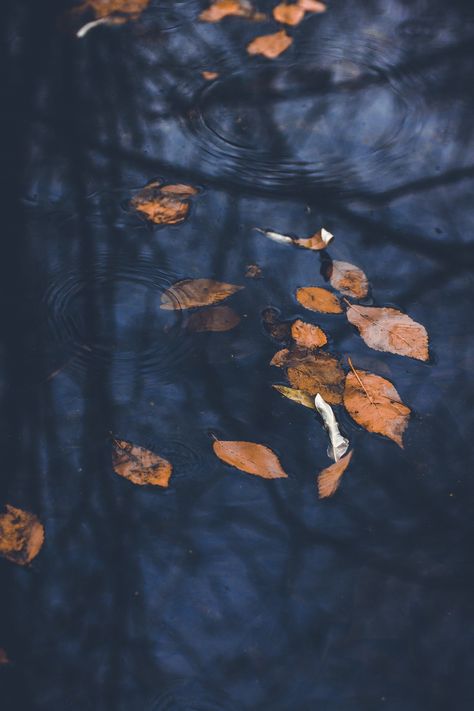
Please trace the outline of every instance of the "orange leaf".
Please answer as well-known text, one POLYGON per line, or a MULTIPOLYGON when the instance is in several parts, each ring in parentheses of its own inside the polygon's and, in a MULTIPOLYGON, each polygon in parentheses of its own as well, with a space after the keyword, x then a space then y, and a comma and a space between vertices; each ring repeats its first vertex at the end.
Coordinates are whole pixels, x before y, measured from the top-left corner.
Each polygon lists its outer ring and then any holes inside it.
POLYGON ((172 473, 172 466, 170 462, 163 458, 144 448, 122 440, 113 440, 113 447, 112 458, 114 471, 119 475, 138 485, 155 485, 163 487, 168 487, 170 477, 172 473))
POLYGON ((297 246, 315 251, 320 251, 327 248, 331 241, 333 240, 334 236, 324 228, 323 228, 308 238, 297 238, 293 240, 297 246))
POLYGON ((338 461, 321 471, 317 479, 319 498, 326 498, 331 496, 335 493, 339 486, 341 478, 350 463, 353 454, 352 450, 338 461))
POLYGON ((216 440, 213 444, 214 453, 222 460, 242 471, 259 476, 266 479, 287 478, 287 475, 282 468, 278 458, 273 451, 263 445, 250 442, 234 441, 220 441, 216 440))
POLYGON ((240 318, 234 310, 227 306, 217 306, 206 308, 195 312, 188 318, 187 327, 190 331, 197 332, 223 332, 231 330, 240 323, 240 318))
POLYGON ((222 301, 245 287, 216 281, 209 279, 185 279, 177 282, 163 293, 161 299, 161 309, 170 310, 177 310, 210 305, 222 301))
POLYGON ((320 327, 304 322, 298 318, 292 325, 291 332, 292 337, 299 346, 310 349, 318 348, 327 344, 327 337, 320 327))
POLYGON ((251 55, 258 55, 260 54, 270 59, 273 59, 277 57, 287 49, 292 44, 293 39, 287 35, 285 31, 283 30, 276 33, 262 36, 256 38, 247 45, 247 52, 251 55))
POLYGON ((330 404, 338 404, 342 402, 342 398, 344 386, 344 372, 338 360, 330 354, 326 353, 314 353, 304 359, 289 366, 287 372, 288 379, 293 387, 302 390, 310 395, 314 396, 320 393, 323 398, 330 404))
POLYGON ((297 290, 296 295, 298 302, 306 308, 310 310, 318 312, 335 314, 342 313, 343 310, 337 297, 326 289, 319 287, 302 287, 297 290))
POLYGON ((170 194, 174 196, 187 197, 194 196, 198 194, 198 190, 192 186, 184 184, 169 184, 161 187, 160 192, 163 194, 170 194))
POLYGON ((216 0, 211 6, 199 14, 199 20, 212 23, 218 22, 228 16, 239 16, 258 21, 265 19, 265 15, 261 13, 256 12, 252 5, 246 0, 216 0))
POLYGON ((318 0, 298 0, 297 5, 306 11, 306 12, 321 13, 325 12, 327 10, 327 6, 323 3, 318 0))
POLYGON ((156 224, 178 224, 184 221, 188 215, 190 202, 186 199, 198 193, 197 190, 191 186, 181 184, 160 186, 159 182, 155 181, 147 185, 135 195, 131 202, 133 208, 144 215, 152 222, 156 224))
POLYGON ((278 367, 285 367, 294 366, 304 362, 314 360, 314 352, 305 348, 300 347, 297 345, 292 345, 291 349, 285 348, 279 351, 275 354, 269 364, 278 367))
POLYGON ((367 295, 369 286, 367 278, 364 272, 356 266, 346 262, 334 260, 331 266, 330 282, 333 288, 348 296, 358 299, 364 298, 367 295))
POLYGON ((148 6, 150 0, 86 0, 84 5, 91 8, 94 12, 96 17, 100 18, 109 16, 114 13, 129 15, 134 19, 148 6))
POLYGON ((203 71, 202 70, 201 75, 206 81, 211 81, 218 78, 219 77, 219 73, 214 71, 203 71))
POLYGON ((376 350, 393 353, 425 361, 429 359, 428 342, 428 335, 424 326, 411 319, 408 315, 392 308, 365 307, 351 305, 347 311, 347 317, 350 323, 357 327, 361 336, 367 345, 376 350))
POLYGON ((274 19, 278 22, 292 26, 299 24, 305 15, 305 10, 301 8, 298 4, 279 3, 273 10, 274 19))
POLYGON ((6 504, 6 513, 0 515, 0 554, 10 561, 21 565, 25 565, 31 562, 38 554, 44 542, 44 527, 35 515, 26 511, 14 507, 6 504))

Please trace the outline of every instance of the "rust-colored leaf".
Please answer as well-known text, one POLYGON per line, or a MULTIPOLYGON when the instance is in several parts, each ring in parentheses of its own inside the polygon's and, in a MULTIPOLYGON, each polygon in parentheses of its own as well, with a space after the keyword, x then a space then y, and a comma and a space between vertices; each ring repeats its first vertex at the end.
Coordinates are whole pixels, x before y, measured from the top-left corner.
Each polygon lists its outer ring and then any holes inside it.
POLYGON ((327 353, 314 353, 304 359, 288 367, 287 374, 289 380, 292 386, 314 396, 320 393, 323 398, 330 404, 338 404, 342 402, 344 386, 344 372, 340 363, 335 357, 327 353))
POLYGON ((203 71, 202 70, 201 75, 206 81, 211 81, 216 79, 219 77, 219 73, 214 71, 203 71))
POLYGON ((93 10, 97 18, 108 17, 113 14, 125 15, 130 16, 131 19, 136 19, 146 8, 149 4, 149 0, 86 0, 81 7, 88 7, 93 10))
POLYGON ((233 309, 227 306, 215 306, 202 309, 191 314, 187 323, 187 327, 190 331, 197 332, 223 332, 228 331, 236 327, 240 322, 240 317, 233 309))
POLYGON ((273 388, 279 392, 285 397, 310 409, 315 410, 314 398, 307 393, 303 391, 298 389, 280 385, 272 385, 273 388))
POLYGON ((272 450, 263 445, 251 442, 239 441, 220 441, 216 440, 213 444, 213 448, 215 453, 220 459, 242 471, 268 479, 283 478, 287 478, 287 475, 282 468, 278 458, 272 450))
POLYGON ((247 52, 251 55, 262 55, 269 59, 273 59, 277 57, 287 49, 292 44, 293 40, 284 30, 282 30, 276 33, 261 36, 256 38, 247 45, 247 52))
POLYGON ((299 24, 305 15, 305 10, 297 4, 292 3, 288 4, 283 2, 277 5, 273 10, 274 19, 278 22, 292 26, 299 24))
POLYGON ((257 12, 248 0, 216 0, 205 10, 200 13, 199 19, 205 22, 216 23, 229 16, 235 16, 244 17, 256 21, 266 19, 264 14, 257 12))
POLYGON ((273 338, 277 341, 283 343, 288 342, 291 338, 291 323, 287 321, 282 321, 279 317, 279 313, 277 309, 270 307, 262 310, 262 320, 265 331, 273 338))
POLYGON ((0 665, 5 665, 9 664, 10 661, 6 652, 3 648, 0 648, 0 665))
POLYGON ((409 416, 411 411, 401 400, 400 396, 391 382, 377 375, 362 370, 354 369, 346 375, 344 394, 344 404, 351 417, 360 425, 371 432, 381 434, 390 438, 401 447, 403 447, 402 437, 408 423, 409 416))
POLYGON ((25 565, 31 562, 38 554, 44 542, 44 528, 36 515, 6 504, 6 513, 0 515, 0 554, 10 561, 21 565, 25 565))
POLYGON ((258 265, 254 264, 249 264, 251 265, 247 265, 245 276, 247 278, 259 278, 262 274, 262 270, 258 265))
POLYGON ((322 2, 318 0, 298 0, 297 5, 303 9, 307 12, 318 13, 323 13, 327 10, 327 6, 322 2))
POLYGON ((406 314, 392 308, 367 307, 350 305, 347 311, 347 318, 359 331, 361 336, 367 345, 376 350, 393 353, 425 361, 429 360, 428 335, 424 326, 413 320, 406 314))
POLYGON ((336 462, 320 472, 317 479, 319 498, 326 498, 331 496, 335 493, 339 486, 341 478, 350 463, 353 454, 352 450, 336 462))
POLYGON ((198 194, 198 190, 194 187, 190 185, 182 184, 166 184, 159 189, 162 194, 170 195, 183 198, 184 197, 189 197, 194 196, 198 194))
POLYGON ((184 221, 188 215, 190 204, 188 198, 196 195, 198 191, 192 186, 180 184, 164 185, 160 185, 159 181, 154 181, 146 186, 135 195, 131 202, 132 207, 139 212, 144 215, 155 224, 178 224, 184 221))
POLYGON ((338 314, 343 312, 338 297, 326 289, 319 287, 300 287, 296 293, 296 297, 299 303, 306 308, 313 311, 324 313, 338 314))
POLYGON ((315 251, 320 251, 327 248, 331 241, 333 240, 334 236, 324 228, 323 228, 308 238, 298 238, 294 239, 294 242, 297 246, 315 251))
POLYGON ((357 299, 361 299, 367 296, 369 285, 368 280, 364 272, 356 266, 346 262, 333 260, 330 270, 330 282, 334 289, 338 290, 343 294, 357 299))
POLYGON ((170 478, 172 473, 172 466, 170 462, 165 459, 142 447, 134 445, 130 442, 114 439, 113 444, 112 461, 115 472, 119 475, 138 485, 151 485, 164 487, 168 487, 170 478))
POLYGON ((292 337, 299 346, 310 349, 319 348, 327 344, 327 338, 324 332, 321 328, 315 325, 304 322, 298 318, 292 325, 291 332, 292 337))
POLYGON ((286 348, 280 350, 275 354, 269 364, 278 367, 284 367, 295 366, 308 360, 312 360, 314 354, 313 351, 294 345, 290 349, 286 348))
POLYGON ((177 282, 168 289, 162 295, 160 308, 166 310, 180 310, 203 306, 211 305, 224 300, 245 287, 221 282, 210 279, 186 279, 177 282))

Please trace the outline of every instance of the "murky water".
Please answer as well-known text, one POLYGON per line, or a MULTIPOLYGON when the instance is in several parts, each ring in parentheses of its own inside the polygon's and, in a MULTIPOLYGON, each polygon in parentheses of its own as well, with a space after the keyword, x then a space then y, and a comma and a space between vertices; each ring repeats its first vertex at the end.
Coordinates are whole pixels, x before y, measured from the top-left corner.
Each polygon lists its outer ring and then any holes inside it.
POLYGON ((251 711, 396 711, 471 710, 474 702, 472 643, 474 577, 472 573, 473 515, 472 451, 474 334, 472 324, 474 250, 472 241, 474 12, 469 2, 378 0, 330 2, 326 14, 310 17, 294 30, 295 44, 276 61, 247 56, 245 44, 276 27, 231 17, 216 25, 199 23, 200 1, 154 2, 139 20, 120 27, 94 29, 80 42, 63 28, 67 2, 6 2, 3 23, 9 72, 4 85, 2 223, 2 501, 37 513, 46 528, 46 545, 28 570, 0 560, 1 644, 12 662, 0 668, 2 710, 9 711, 251 711), (391 380, 413 413, 402 450, 386 439, 361 430, 340 407, 337 415, 356 452, 336 497, 318 502, 314 477, 327 463, 327 437, 313 413, 284 399, 271 388, 283 374, 267 364, 279 346, 265 333, 260 314, 271 305, 286 319, 307 318, 326 330, 331 351, 391 380), (343 316, 309 315, 293 297, 298 286, 324 284, 319 255, 266 241, 254 227, 307 236, 323 225, 336 235, 330 256, 361 266, 371 282, 370 303, 401 308, 429 329, 432 359, 428 364, 368 349, 343 316), (177 279, 205 277, 246 286, 229 301, 242 318, 239 327, 226 333, 190 333, 185 313, 159 310, 161 295, 177 279), (200 187, 186 222, 153 229, 129 207, 132 194, 156 177, 200 187), (112 472, 110 433, 160 453, 175 464, 169 489, 134 486, 112 472), (277 453, 290 478, 267 482, 226 467, 212 454, 212 437, 263 442, 277 453), (248 264, 259 264, 261 279, 245 278, 248 264), (216 81, 204 81, 203 70, 220 72, 216 81))

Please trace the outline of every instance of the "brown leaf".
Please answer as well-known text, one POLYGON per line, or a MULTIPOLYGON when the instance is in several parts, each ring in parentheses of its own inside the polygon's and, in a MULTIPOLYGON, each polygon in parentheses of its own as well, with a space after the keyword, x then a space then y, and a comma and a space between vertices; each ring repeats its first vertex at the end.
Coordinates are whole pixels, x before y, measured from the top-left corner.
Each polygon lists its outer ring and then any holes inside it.
POLYGON ((341 478, 350 463, 354 451, 350 451, 338 461, 321 471, 317 479, 319 498, 326 498, 331 496, 335 493, 339 486, 341 478))
POLYGON ((277 341, 282 343, 287 342, 291 339, 291 323, 289 322, 280 320, 279 313, 275 308, 270 307, 262 310, 262 320, 265 331, 273 338, 277 341))
POLYGON ((5 650, 2 648, 0 648, 0 665, 4 665, 9 664, 10 661, 5 650))
POLYGON ((307 393, 301 390, 280 385, 272 385, 273 388, 279 392, 284 396, 289 399, 310 409, 315 410, 314 397, 312 397, 307 393))
POLYGON ((323 2, 319 2, 319 0, 298 0, 297 5, 306 11, 306 12, 321 13, 325 12, 327 10, 327 6, 323 2))
POLYGON ((250 3, 246 0, 216 0, 210 7, 200 13, 199 18, 201 21, 214 23, 219 21, 228 16, 239 16, 258 21, 265 19, 265 15, 256 11, 250 3))
POLYGON ((342 313, 343 310, 337 297, 326 289, 319 287, 302 287, 297 290, 296 295, 298 302, 306 308, 310 310, 318 312, 335 314, 342 313))
POLYGON ((299 346, 310 349, 318 348, 327 344, 327 337, 320 327, 304 322, 298 318, 292 325, 291 332, 292 337, 299 346))
POLYGON ((285 31, 283 30, 276 33, 262 36, 256 38, 247 45, 247 52, 251 55, 257 55, 261 54, 269 59, 273 59, 277 57, 287 49, 292 44, 293 39, 287 35, 285 31))
POLYGON ((305 10, 297 4, 280 3, 273 10, 274 19, 278 22, 292 26, 299 24, 305 15, 305 10))
POLYGON ((297 246, 315 251, 320 251, 327 248, 331 241, 333 240, 334 236, 324 228, 323 228, 308 238, 299 238, 293 240, 297 246))
POLYGON ((367 295, 369 286, 367 278, 364 272, 356 266, 346 262, 334 260, 331 266, 330 282, 334 289, 338 290, 343 294, 358 299, 364 298, 367 295))
POLYGON ((185 199, 197 194, 197 190, 191 186, 178 184, 161 186, 159 182, 156 181, 147 185, 135 195, 131 202, 133 208, 144 215, 155 224, 178 224, 184 221, 188 215, 190 203, 185 199))
POLYGON ((112 461, 115 472, 119 475, 138 485, 155 485, 163 487, 168 487, 170 477, 172 473, 172 466, 170 462, 165 459, 142 447, 136 446, 129 442, 115 439, 113 443, 112 461))
POLYGON ((203 71, 202 70, 201 75, 206 81, 211 81, 218 78, 219 77, 219 73, 214 71, 203 71))
POLYGON ((371 432, 387 436, 403 448, 402 436, 407 426, 411 410, 402 402, 398 393, 391 382, 377 375, 361 370, 354 369, 346 375, 344 394, 344 404, 351 417, 360 425, 371 432))
POLYGON ((190 316, 186 326, 190 331, 197 332, 222 332, 231 330, 240 323, 240 318, 236 312, 231 308, 227 306, 217 306, 206 308, 195 312, 190 316))
POLYGON ((342 398, 344 387, 344 372, 338 360, 330 354, 326 353, 314 353, 300 362, 288 367, 287 374, 289 380, 292 386, 314 396, 319 393, 330 404, 338 404, 342 402, 342 398))
POLYGON ((83 6, 92 8, 97 18, 107 17, 115 13, 131 16, 131 19, 136 19, 140 14, 149 4, 149 0, 86 0, 83 6))
POLYGON ((222 301, 245 287, 216 281, 209 279, 186 279, 177 282, 174 284, 162 294, 160 308, 166 310, 179 310, 203 306, 207 306, 222 301))
POLYGON ((269 364, 278 367, 285 367, 294 366, 309 360, 313 359, 314 352, 305 348, 302 348, 294 344, 291 349, 285 348, 279 351, 275 354, 269 364))
POLYGON ((31 562, 38 554, 44 542, 44 528, 37 516, 21 509, 6 504, 6 513, 0 515, 0 554, 10 561, 21 565, 25 565, 31 562))
POLYGON ((247 278, 258 278, 262 275, 262 270, 258 265, 254 264, 249 264, 251 265, 247 265, 245 276, 247 278))
POLYGON ((198 194, 198 190, 194 187, 189 185, 183 184, 169 184, 161 187, 160 192, 163 194, 170 194, 174 196, 187 197, 194 196, 198 194))
POLYGON ((367 345, 375 350, 393 353, 425 361, 429 360, 428 335, 424 326, 411 319, 408 315, 392 308, 367 307, 350 305, 347 311, 347 317, 350 323, 357 327, 361 336, 367 345))
POLYGON ((287 478, 287 475, 282 468, 278 459, 274 452, 267 447, 263 445, 250 442, 234 441, 220 441, 216 440, 213 444, 213 448, 215 453, 220 459, 242 471, 268 479, 283 478, 287 478))

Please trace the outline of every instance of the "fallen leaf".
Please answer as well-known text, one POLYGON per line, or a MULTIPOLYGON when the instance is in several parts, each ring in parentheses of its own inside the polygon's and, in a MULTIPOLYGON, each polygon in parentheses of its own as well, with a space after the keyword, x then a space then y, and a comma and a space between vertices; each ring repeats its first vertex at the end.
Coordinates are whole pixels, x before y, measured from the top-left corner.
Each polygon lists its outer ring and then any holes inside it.
POLYGON ((296 292, 296 298, 299 303, 306 308, 313 311, 324 313, 339 314, 343 311, 338 298, 328 290, 320 287, 301 287, 296 292))
POLYGON ((168 487, 170 477, 172 473, 172 466, 170 462, 165 459, 142 447, 134 445, 126 441, 114 439, 112 457, 113 467, 116 473, 121 476, 138 485, 155 485, 163 487, 168 487))
POLYGON ((299 24, 305 15, 305 10, 297 4, 280 3, 273 10, 273 17, 278 22, 292 26, 299 24))
POLYGON ((192 313, 187 323, 187 327, 190 331, 197 332, 223 332, 228 331, 236 327, 240 322, 240 317, 233 309, 227 306, 216 306, 206 308, 192 313))
POLYGON ((10 661, 7 655, 7 654, 3 648, 0 648, 0 665, 4 665, 9 664, 10 661))
POLYGON ((131 19, 136 19, 146 8, 149 4, 149 0, 87 0, 83 4, 83 8, 88 7, 93 10, 97 18, 107 17, 115 13, 123 15, 129 15, 131 19))
POLYGON ((341 478, 350 463, 353 453, 352 451, 333 464, 321 471, 317 479, 319 498, 326 498, 331 496, 335 493, 339 486, 341 478))
POLYGON ((220 459, 242 471, 268 479, 283 478, 287 478, 287 475, 282 468, 278 458, 272 450, 263 445, 250 442, 240 441, 220 441, 216 440, 213 444, 213 448, 215 453, 220 459))
POLYGON ((278 367, 285 367, 294 366, 306 361, 313 359, 314 352, 305 348, 300 347, 294 344, 290 349, 286 348, 280 350, 275 354, 269 364, 278 367))
POLYGON ((146 186, 135 195, 131 202, 133 208, 144 215, 155 224, 178 224, 184 221, 188 215, 190 204, 188 198, 196 195, 198 191, 192 186, 178 184, 174 185, 166 185, 162 186, 158 181, 154 181, 146 186))
POLYGON ((344 372, 340 363, 335 357, 327 353, 313 353, 310 357, 308 356, 300 362, 288 367, 287 372, 288 379, 293 387, 300 389, 315 397, 319 392, 329 404, 338 404, 342 402, 344 386, 344 372))
POLYGON ((44 542, 44 528, 36 515, 6 504, 6 513, 0 515, 0 554, 10 561, 21 565, 25 565, 31 562, 38 554, 44 542))
POLYGON ((203 306, 207 306, 224 300, 245 287, 216 281, 209 279, 186 279, 177 282, 164 292, 161 297, 161 304, 160 308, 166 310, 179 310, 203 306))
POLYGON ((262 320, 265 331, 278 342, 288 342, 291 338, 291 322, 283 321, 279 318, 279 312, 270 306, 262 311, 262 320))
POLYGON ((360 425, 371 432, 381 434, 390 438, 403 448, 402 436, 407 426, 410 413, 410 408, 403 404, 398 393, 391 382, 377 375, 361 370, 353 369, 346 377, 343 400, 345 407, 353 419, 360 425))
POLYGON ((327 10, 327 6, 323 3, 316 0, 298 0, 297 4, 303 9, 308 12, 317 13, 323 13, 327 10))
POLYGON ((333 260, 330 270, 330 282, 333 288, 339 291, 343 294, 358 299, 364 298, 368 293, 369 284, 365 273, 359 268, 349 263, 337 260, 333 260))
POLYGON ((327 344, 327 338, 324 332, 321 328, 315 325, 304 322, 298 318, 292 325, 291 332, 292 337, 299 346, 310 349, 318 348, 327 344))
POLYGON ((199 18, 201 21, 213 23, 218 22, 228 16, 238 16, 257 21, 266 19, 265 15, 256 11, 250 3, 245 0, 216 0, 210 7, 200 13, 199 18))
POLYGON ((315 398, 314 402, 316 409, 322 418, 324 426, 328 433, 330 440, 330 446, 328 452, 328 456, 337 462, 346 452, 349 446, 349 441, 341 435, 338 423, 331 407, 318 392, 315 398))
POLYGON ((277 57, 287 49, 292 44, 293 39, 287 35, 285 31, 282 30, 276 33, 262 36, 256 38, 247 45, 247 52, 251 55, 263 55, 269 59, 273 59, 277 57))
POLYGON ((211 81, 218 78, 219 77, 219 73, 214 71, 203 71, 202 70, 201 75, 206 81, 211 81))
POLYGON ((262 270, 258 265, 254 264, 249 264, 251 265, 247 265, 245 276, 247 278, 259 278, 262 274, 262 270))
POLYGON ((315 251, 320 251, 328 247, 328 246, 335 236, 323 228, 317 232, 309 238, 305 238, 295 239, 294 242, 297 246, 315 251))
POLYGON ((359 331, 361 336, 367 345, 375 350, 393 353, 425 361, 429 360, 428 335, 424 326, 413 320, 407 315, 393 308, 366 307, 350 305, 347 311, 347 318, 359 331))
POLYGON ((289 399, 310 409, 316 409, 314 402, 314 397, 303 391, 298 389, 280 385, 272 385, 273 388, 279 392, 284 396, 289 399))

